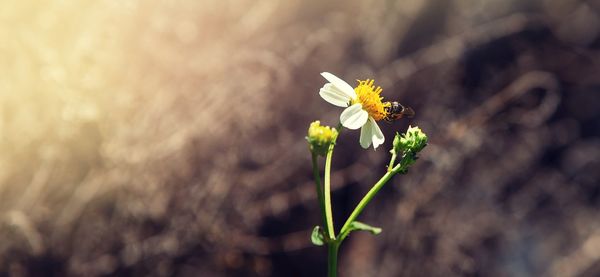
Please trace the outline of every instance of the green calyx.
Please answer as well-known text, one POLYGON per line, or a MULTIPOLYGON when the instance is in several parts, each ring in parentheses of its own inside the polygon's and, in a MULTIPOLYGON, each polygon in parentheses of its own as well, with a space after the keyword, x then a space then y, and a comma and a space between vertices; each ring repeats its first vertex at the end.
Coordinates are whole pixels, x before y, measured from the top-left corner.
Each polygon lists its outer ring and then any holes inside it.
MULTIPOLYGON (((394 139, 393 144, 393 148, 390 152, 392 153, 392 164, 396 156, 401 157, 400 165, 398 169, 398 173, 405 174, 410 166, 418 159, 417 155, 427 144, 428 139, 426 134, 418 127, 410 127, 409 128, 405 133, 401 135, 397 133, 394 139)), ((391 164, 390 169, 391 171, 391 164)))
POLYGON ((397 154, 406 154, 411 153, 416 154, 422 150, 427 144, 428 139, 426 134, 418 127, 409 127, 405 134, 401 135, 397 133, 394 139, 393 144, 393 151, 397 154))

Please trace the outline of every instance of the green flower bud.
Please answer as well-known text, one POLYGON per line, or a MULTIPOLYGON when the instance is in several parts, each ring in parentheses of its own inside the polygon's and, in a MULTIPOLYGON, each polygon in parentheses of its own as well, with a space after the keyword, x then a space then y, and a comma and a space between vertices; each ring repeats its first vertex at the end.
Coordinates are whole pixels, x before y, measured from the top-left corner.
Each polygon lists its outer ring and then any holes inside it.
POLYGON ((309 144, 309 147, 312 153, 322 156, 326 156, 330 144, 335 142, 338 134, 337 130, 328 126, 321 126, 318 120, 311 123, 308 131, 308 135, 306 138, 309 144))
POLYGON ((403 153, 406 154, 411 153, 415 155, 423 149, 427 144, 428 139, 425 133, 418 127, 413 127, 409 126, 407 132, 402 135, 397 133, 394 139, 393 144, 393 150, 399 155, 403 153))

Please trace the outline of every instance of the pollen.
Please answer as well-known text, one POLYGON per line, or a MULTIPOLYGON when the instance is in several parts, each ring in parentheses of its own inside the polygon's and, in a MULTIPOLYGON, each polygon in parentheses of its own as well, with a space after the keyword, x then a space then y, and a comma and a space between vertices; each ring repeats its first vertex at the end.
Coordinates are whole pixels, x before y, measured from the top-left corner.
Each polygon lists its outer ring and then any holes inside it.
POLYGON ((382 88, 378 86, 376 88, 374 85, 374 80, 368 79, 364 81, 357 80, 359 85, 354 89, 356 93, 357 97, 352 100, 352 104, 360 103, 362 107, 374 120, 379 121, 387 117, 387 113, 385 107, 391 106, 389 102, 382 102, 383 98, 379 95, 382 91, 382 88))

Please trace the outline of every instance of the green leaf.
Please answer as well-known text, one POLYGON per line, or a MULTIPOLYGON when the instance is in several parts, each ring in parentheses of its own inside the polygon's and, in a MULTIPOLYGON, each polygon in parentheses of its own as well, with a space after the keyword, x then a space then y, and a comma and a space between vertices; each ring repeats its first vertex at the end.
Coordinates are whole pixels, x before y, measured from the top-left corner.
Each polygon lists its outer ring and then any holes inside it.
POLYGON ((366 231, 370 232, 374 235, 377 235, 382 232, 382 229, 377 227, 371 226, 367 224, 357 221, 355 221, 351 223, 349 230, 349 232, 357 230, 362 231, 366 231))
POLYGON ((324 235, 322 230, 320 226, 315 226, 312 232, 311 237, 311 241, 314 245, 321 246, 324 244, 324 235))

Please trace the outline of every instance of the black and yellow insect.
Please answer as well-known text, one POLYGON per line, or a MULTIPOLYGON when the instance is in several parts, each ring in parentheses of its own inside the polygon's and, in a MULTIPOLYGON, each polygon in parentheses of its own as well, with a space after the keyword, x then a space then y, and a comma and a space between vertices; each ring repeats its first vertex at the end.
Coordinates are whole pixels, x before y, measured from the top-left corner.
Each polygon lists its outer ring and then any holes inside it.
POLYGON ((402 106, 399 102, 393 101, 391 102, 384 103, 386 104, 389 103, 389 105, 385 105, 385 111, 386 115, 384 119, 385 120, 389 122, 390 122, 406 117, 406 118, 410 118, 414 117, 415 113, 413 109, 407 106, 402 106))

